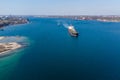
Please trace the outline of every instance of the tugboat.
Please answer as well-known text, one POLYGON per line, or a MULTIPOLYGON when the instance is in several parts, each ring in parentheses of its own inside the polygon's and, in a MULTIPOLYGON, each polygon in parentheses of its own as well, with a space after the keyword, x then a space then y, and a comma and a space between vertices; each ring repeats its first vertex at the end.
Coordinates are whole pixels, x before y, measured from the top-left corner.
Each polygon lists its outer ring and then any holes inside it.
POLYGON ((76 37, 80 34, 75 30, 74 26, 70 26, 69 25, 68 30, 71 36, 76 37))

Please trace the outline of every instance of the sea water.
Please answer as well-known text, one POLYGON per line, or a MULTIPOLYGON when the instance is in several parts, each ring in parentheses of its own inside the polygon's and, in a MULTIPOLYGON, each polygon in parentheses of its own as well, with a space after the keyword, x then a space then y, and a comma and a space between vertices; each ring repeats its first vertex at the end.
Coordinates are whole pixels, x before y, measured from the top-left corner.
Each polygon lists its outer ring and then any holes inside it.
POLYGON ((22 49, 17 51, 13 54, 0 59, 0 80, 120 80, 120 23, 103 22, 95 21, 80 21, 68 19, 52 18, 40 18, 30 17, 30 22, 29 24, 10 26, 4 28, 4 31, 0 31, 0 36, 23 36, 28 38, 30 42, 29 41, 30 45, 25 48, 22 49), (68 33, 68 29, 64 27, 63 23, 68 24, 72 24, 79 33, 79 37, 73 37, 68 33), (58 26, 58 21, 60 21, 60 23, 58 26))

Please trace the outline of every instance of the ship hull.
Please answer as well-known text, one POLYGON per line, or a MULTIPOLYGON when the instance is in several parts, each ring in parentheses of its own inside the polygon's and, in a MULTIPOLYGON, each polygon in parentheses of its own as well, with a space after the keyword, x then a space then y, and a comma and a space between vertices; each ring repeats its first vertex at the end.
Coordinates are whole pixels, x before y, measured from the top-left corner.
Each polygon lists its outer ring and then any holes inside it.
POLYGON ((69 34, 74 37, 76 37, 80 34, 77 33, 74 33, 69 30, 68 29, 69 34))
POLYGON ((73 26, 69 26, 68 29, 69 34, 74 37, 77 37, 79 34, 78 33, 73 26))

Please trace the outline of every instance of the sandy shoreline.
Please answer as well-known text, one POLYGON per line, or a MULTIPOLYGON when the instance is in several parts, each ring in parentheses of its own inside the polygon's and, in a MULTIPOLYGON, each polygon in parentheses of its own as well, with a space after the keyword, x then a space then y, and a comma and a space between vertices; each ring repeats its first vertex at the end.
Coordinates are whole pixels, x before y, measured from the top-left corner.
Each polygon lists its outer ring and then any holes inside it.
POLYGON ((25 37, 17 36, 0 36, 0 57, 3 56, 11 54, 11 52, 21 48, 24 46, 26 46, 20 42, 25 39, 25 37))
POLYGON ((23 46, 15 42, 10 42, 12 43, 0 43, 0 55, 6 53, 17 49, 22 47, 23 46))

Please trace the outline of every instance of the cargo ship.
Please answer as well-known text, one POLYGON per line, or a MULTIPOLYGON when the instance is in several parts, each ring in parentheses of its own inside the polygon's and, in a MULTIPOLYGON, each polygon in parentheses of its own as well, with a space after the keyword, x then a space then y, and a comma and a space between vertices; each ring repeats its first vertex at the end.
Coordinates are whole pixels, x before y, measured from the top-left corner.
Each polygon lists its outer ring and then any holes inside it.
POLYGON ((74 26, 70 26, 69 25, 68 30, 71 36, 77 37, 79 34, 75 29, 74 26))

